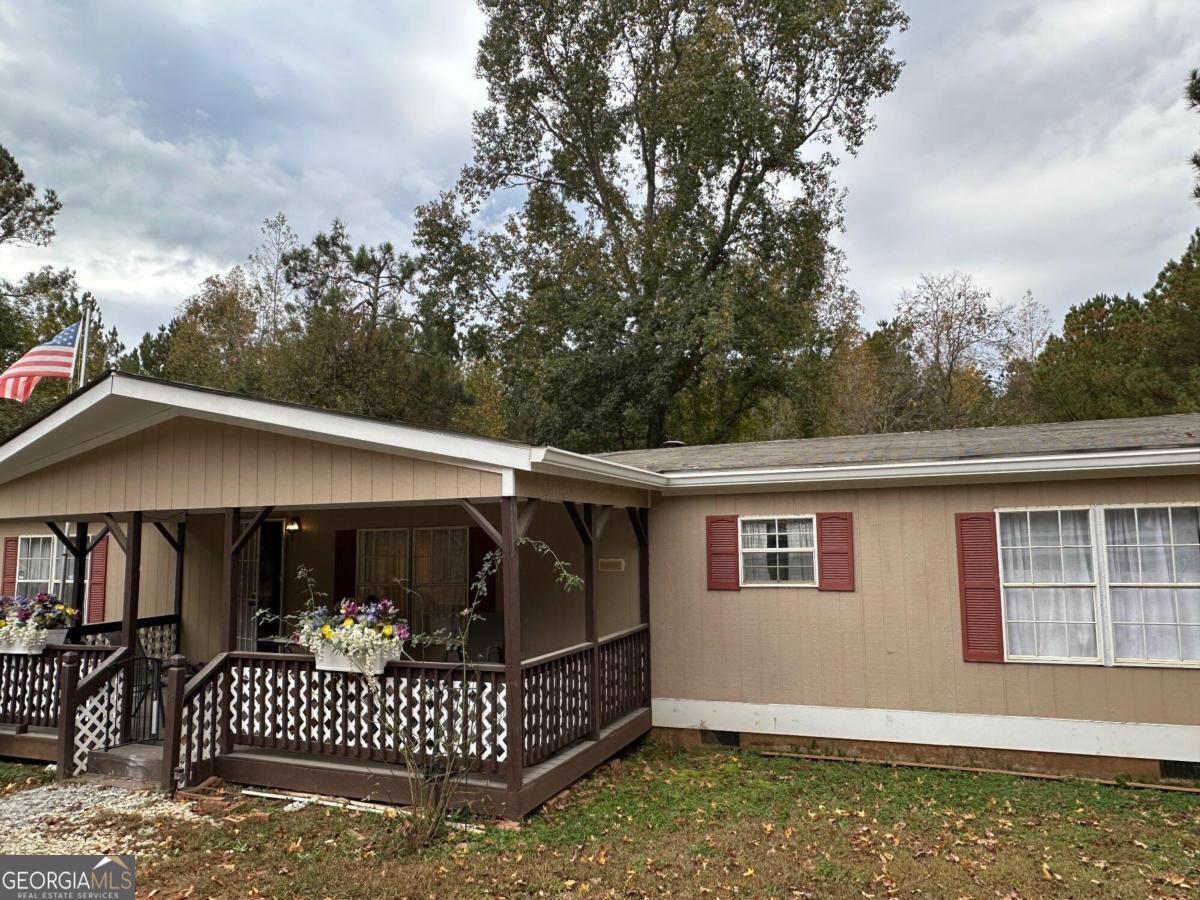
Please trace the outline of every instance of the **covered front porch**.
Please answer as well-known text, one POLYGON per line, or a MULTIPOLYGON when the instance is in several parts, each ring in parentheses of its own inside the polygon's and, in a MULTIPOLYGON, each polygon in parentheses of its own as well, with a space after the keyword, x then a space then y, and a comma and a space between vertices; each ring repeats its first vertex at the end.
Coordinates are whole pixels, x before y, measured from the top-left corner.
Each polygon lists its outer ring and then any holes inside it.
POLYGON ((449 739, 468 774, 459 801, 488 814, 520 817, 649 730, 649 492, 629 484, 596 483, 559 472, 520 471, 506 465, 514 445, 448 436, 432 453, 429 434, 390 424, 365 447, 362 433, 347 447, 328 428, 346 418, 327 413, 322 430, 262 426, 277 405, 254 400, 258 407, 214 421, 176 408, 173 415, 0 484, 0 516, 19 535, 38 526, 53 533, 78 583, 106 540, 110 575, 102 621, 85 624, 40 657, 0 657, 0 684, 20 685, 0 702, 0 754, 55 759, 63 777, 90 770, 143 775, 172 790, 215 776, 242 783, 403 802, 410 796, 401 743, 416 747, 422 764, 445 758, 449 739), (334 601, 392 596, 415 631, 435 631, 470 603, 482 556, 497 551, 503 563, 483 588, 464 650, 410 645, 371 688, 361 673, 325 671, 290 638, 284 619, 303 605, 308 586, 295 575, 303 566, 318 593, 334 601), (582 590, 564 591, 542 547, 582 577, 582 590), (42 490, 56 479, 66 479, 66 491, 42 490))

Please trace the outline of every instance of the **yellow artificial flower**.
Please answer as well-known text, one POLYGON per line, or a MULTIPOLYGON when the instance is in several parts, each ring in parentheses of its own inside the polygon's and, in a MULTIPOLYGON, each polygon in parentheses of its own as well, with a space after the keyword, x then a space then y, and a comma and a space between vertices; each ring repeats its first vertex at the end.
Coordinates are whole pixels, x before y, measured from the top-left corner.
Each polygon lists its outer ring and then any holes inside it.
POLYGON ((65 611, 68 616, 74 616, 78 614, 79 610, 75 608, 69 608, 65 611))
POLYGON ((382 627, 382 633, 384 637, 391 637, 393 630, 391 624, 384 624, 382 627))
POLYGON ((60 603, 55 605, 55 609, 60 611, 65 609, 65 608, 64 604, 60 603))
POLYGON ((8 625, 7 624, 6 620, 0 620, 0 628, 6 627, 8 625))
POLYGON ((331 638, 332 634, 332 629, 329 624, 322 625, 321 634, 326 638, 331 638))
POLYGON ((342 627, 348 628, 355 624, 355 620, 350 617, 346 617, 342 623, 342 627))

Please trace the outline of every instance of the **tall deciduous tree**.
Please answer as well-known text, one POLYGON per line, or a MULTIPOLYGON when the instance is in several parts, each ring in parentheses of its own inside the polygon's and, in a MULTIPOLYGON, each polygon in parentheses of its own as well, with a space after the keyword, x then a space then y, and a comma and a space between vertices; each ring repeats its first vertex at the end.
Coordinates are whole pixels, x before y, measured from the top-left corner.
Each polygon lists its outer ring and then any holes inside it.
POLYGON ((829 231, 840 223, 840 195, 833 185, 834 146, 855 152, 872 124, 869 103, 892 89, 901 69, 887 42, 908 21, 893 0, 724 0, 483 0, 486 30, 478 55, 478 72, 487 83, 489 104, 474 117, 474 158, 454 194, 423 209, 424 260, 457 268, 436 277, 473 288, 472 297, 496 335, 512 427, 519 436, 582 449, 658 445, 671 431, 693 440, 726 440, 758 401, 784 385, 797 357, 822 343, 820 303, 826 276, 829 231), (496 227, 475 232, 473 222, 512 187, 521 205, 496 227), (693 416, 677 416, 679 398, 708 388, 706 423, 698 434, 693 416))

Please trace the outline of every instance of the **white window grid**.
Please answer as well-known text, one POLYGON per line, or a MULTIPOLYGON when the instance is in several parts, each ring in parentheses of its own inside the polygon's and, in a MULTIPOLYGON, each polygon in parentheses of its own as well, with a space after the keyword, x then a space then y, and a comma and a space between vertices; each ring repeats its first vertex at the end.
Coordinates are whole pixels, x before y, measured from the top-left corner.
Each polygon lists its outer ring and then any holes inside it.
MULTIPOLYGON (((1001 608, 1006 661, 1074 665, 1101 665, 1108 667, 1197 668, 1200 664, 1190 660, 1181 661, 1140 659, 1121 659, 1116 657, 1110 590, 1105 514, 1107 510, 1124 509, 1147 509, 1200 508, 1200 501, 1150 502, 1115 504, 1044 506, 1030 506, 995 509, 999 556, 999 543, 1000 513, 1079 509, 1089 511, 1096 580, 1096 601, 1101 654, 1100 659, 1062 659, 1009 656, 1003 563, 1000 559, 1001 592, 1002 596, 1001 608)), ((1154 587, 1162 585, 1140 585, 1136 587, 1154 587)))
MULTIPOLYGON (((14 592, 19 596, 30 596, 42 590, 63 599, 64 587, 74 585, 74 560, 54 535, 33 534, 18 536, 17 575, 14 592), (40 549, 36 554, 31 551, 34 546, 40 549)), ((85 570, 83 590, 76 596, 69 598, 76 608, 82 608, 86 601, 90 578, 90 565, 85 570)))
POLYGON ((1088 506, 1060 506, 1056 507, 1029 507, 997 509, 995 515, 1000 575, 1002 625, 1006 661, 1083 665, 1094 665, 1102 661, 1105 655, 1100 594, 1100 572, 1097 548, 1097 523, 1094 511, 1088 506), (1069 618, 1065 598, 1063 619, 1038 620, 1035 600, 1031 619, 1011 619, 1009 613, 1010 591, 1027 590, 1031 592, 1039 590, 1062 589, 1090 590, 1092 597, 1092 621, 1069 618), (1062 625, 1066 645, 1070 646, 1069 630, 1073 627, 1091 626, 1097 651, 1093 656, 1039 655, 1039 626, 1062 625), (1026 549, 1029 554, 1031 577, 1033 572, 1033 552, 1036 548, 1051 557, 1049 552, 1057 548, 1062 581, 1015 580, 1007 570, 1005 549, 1026 549), (1057 514, 1058 546, 1033 543, 1031 514, 1053 513, 1057 514), (1066 543, 1063 534, 1062 516, 1063 512, 1084 512, 1087 517, 1089 544, 1066 543), (1031 655, 1017 655, 1010 652, 1009 624, 1032 624, 1035 641, 1035 653, 1031 655), (1026 518, 1026 538, 1024 544, 1009 548, 1003 546, 1002 515, 1023 514, 1026 518), (1091 580, 1067 580, 1067 550, 1088 552, 1081 555, 1088 560, 1092 576, 1091 580))
POLYGON ((1200 627, 1200 619, 1185 621, 1180 599, 1180 590, 1200 591, 1200 580, 1179 579, 1178 560, 1184 555, 1179 551, 1200 550, 1200 540, 1180 540, 1185 537, 1196 537, 1196 533, 1184 534, 1176 510, 1195 509, 1200 516, 1200 503, 1144 503, 1100 506, 1105 551, 1104 555, 1111 634, 1112 659, 1114 665, 1200 666, 1200 658, 1184 655, 1183 628, 1200 627), (1174 660, 1154 657, 1149 654, 1148 628, 1173 629, 1180 659, 1174 660), (1142 540, 1142 515, 1150 511, 1164 511, 1167 515, 1168 542, 1161 543, 1142 540), (1134 517, 1133 543, 1109 543, 1108 536, 1109 515, 1119 511, 1132 513, 1134 517), (1147 591, 1170 591, 1173 621, 1147 617, 1146 603, 1147 591), (1137 592, 1140 615, 1137 622, 1119 617, 1113 597, 1113 590, 1132 590, 1137 592), (1163 565, 1171 580, 1145 580, 1144 555, 1141 548, 1163 548, 1163 565), (1138 628, 1144 654, 1140 656, 1117 656, 1117 631, 1123 628, 1138 628), (1138 580, 1123 580, 1112 570, 1111 551, 1115 549, 1132 549, 1130 557, 1138 580))
POLYGON ((747 516, 739 517, 737 522, 739 586, 751 588, 815 588, 819 582, 819 555, 817 551, 816 514, 787 514, 789 515, 747 516), (780 523, 795 520, 811 522, 811 532, 813 536, 813 544, 811 548, 785 548, 777 552, 789 552, 811 553, 813 561, 813 576, 811 581, 748 581, 745 576, 745 553, 750 552, 762 552, 761 548, 744 548, 742 522, 773 522, 780 523))

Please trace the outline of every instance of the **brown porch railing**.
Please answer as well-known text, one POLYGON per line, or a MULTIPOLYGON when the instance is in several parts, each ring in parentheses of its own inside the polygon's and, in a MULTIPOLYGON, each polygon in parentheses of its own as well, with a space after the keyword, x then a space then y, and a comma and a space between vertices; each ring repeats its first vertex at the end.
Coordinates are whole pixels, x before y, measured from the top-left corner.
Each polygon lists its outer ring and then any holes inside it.
POLYGON ((506 758, 504 666, 475 663, 465 670, 458 664, 393 661, 378 681, 380 693, 375 696, 360 673, 319 671, 312 656, 235 652, 218 656, 186 685, 182 702, 182 730, 180 746, 181 783, 189 786, 205 776, 213 759, 238 745, 392 764, 403 763, 405 745, 414 748, 418 763, 446 756, 449 740, 466 739, 456 752, 463 766, 484 773, 502 772, 506 758), (456 727, 465 717, 467 728, 456 727))
POLYGON ((34 655, 0 653, 0 722, 19 726, 54 728, 58 726, 61 700, 60 682, 63 655, 73 650, 80 657, 80 676, 84 677, 94 670, 112 650, 107 647, 64 645, 49 645, 43 653, 34 655))
POLYGON ((526 766, 536 765, 560 750, 587 736, 590 730, 589 716, 590 702, 589 677, 594 658, 594 647, 590 642, 523 661, 522 667, 522 683, 524 730, 524 761, 526 766))
POLYGON ((125 690, 130 653, 126 647, 89 646, 69 648, 75 652, 102 653, 103 657, 87 674, 76 681, 75 675, 65 679, 62 688, 62 712, 59 725, 59 752, 58 756, 59 778, 86 772, 88 754, 94 750, 106 750, 120 743, 127 695, 125 690))
POLYGON ((600 720, 602 727, 637 709, 649 706, 649 625, 642 624, 601 639, 599 648, 600 668, 600 720))

